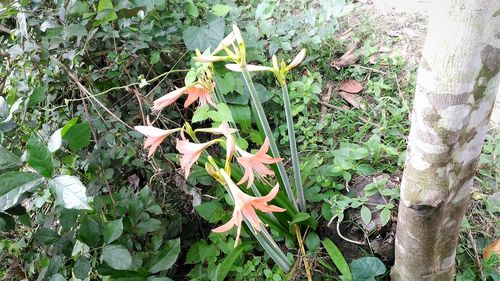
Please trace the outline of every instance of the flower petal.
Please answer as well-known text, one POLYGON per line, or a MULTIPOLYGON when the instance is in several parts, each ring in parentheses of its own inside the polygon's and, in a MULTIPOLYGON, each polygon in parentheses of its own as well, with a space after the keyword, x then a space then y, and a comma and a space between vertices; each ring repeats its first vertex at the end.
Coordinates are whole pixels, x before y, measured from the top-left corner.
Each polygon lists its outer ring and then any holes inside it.
POLYGON ((302 49, 292 61, 287 67, 287 70, 289 70, 297 66, 305 59, 306 55, 306 48, 302 49))
POLYGON ((155 111, 160 111, 164 108, 175 102, 184 92, 186 90, 186 86, 181 88, 177 89, 161 97, 153 102, 153 105, 152 110, 155 111))

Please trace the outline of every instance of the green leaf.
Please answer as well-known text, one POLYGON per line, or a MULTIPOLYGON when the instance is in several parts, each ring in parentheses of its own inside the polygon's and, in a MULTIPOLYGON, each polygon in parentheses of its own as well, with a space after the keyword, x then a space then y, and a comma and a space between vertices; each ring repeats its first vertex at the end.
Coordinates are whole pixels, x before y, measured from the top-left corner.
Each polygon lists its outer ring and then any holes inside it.
POLYGON ((160 52, 156 50, 155 50, 151 52, 150 59, 150 63, 153 65, 159 62, 160 60, 160 52))
POLYGON ((220 94, 225 95, 235 90, 236 82, 235 77, 234 79, 233 73, 229 72, 225 74, 225 75, 223 78, 219 78, 217 82, 218 82, 218 88, 220 92, 220 94))
MULTIPOLYGON (((264 103, 272 98, 273 96, 271 92, 269 92, 265 86, 259 83, 254 83, 255 88, 261 102, 262 103, 264 103)), ((244 89, 244 95, 246 95, 250 96, 249 90, 246 86, 244 89)))
POLYGON ((108 222, 106 225, 104 225, 102 232, 104 239, 104 243, 108 244, 119 238, 122 235, 123 231, 123 225, 122 218, 108 222))
POLYGON ((351 270, 353 279, 357 281, 375 281, 374 277, 384 274, 387 269, 381 260, 375 257, 364 257, 354 260, 351 264, 351 270))
POLYGON ((306 245, 308 250, 313 251, 317 250, 320 246, 320 239, 317 233, 315 232, 309 232, 306 237, 305 242, 306 245))
POLYGON ((148 263, 148 271, 153 274, 162 271, 170 269, 177 259, 180 252, 180 238, 167 241, 165 247, 151 259, 148 263))
POLYGON ((15 229, 15 222, 14 218, 6 214, 2 213, 0 213, 0 232, 7 232, 15 229))
POLYGON ((77 177, 73 176, 66 175, 58 176, 50 181, 50 187, 52 191, 56 197, 56 202, 61 205, 67 209, 85 209, 89 210, 91 209, 88 204, 88 199, 86 195, 86 188, 77 177))
POLYGON ((361 208, 360 213, 361 213, 361 217, 364 223, 367 225, 370 223, 372 215, 371 210, 367 207, 363 205, 361 208))
POLYGON ((34 107, 44 100, 46 96, 47 88, 46 86, 41 86, 33 88, 31 95, 29 97, 27 105, 28 108, 32 108, 34 107))
POLYGON ((152 218, 145 221, 138 223, 137 226, 136 233, 140 235, 143 235, 149 232, 154 232, 160 229, 161 227, 161 221, 157 219, 152 218))
POLYGON ((77 123, 79 117, 75 117, 73 118, 65 124, 61 130, 61 136, 64 137, 69 130, 70 129, 77 123))
POLYGON ((21 163, 21 159, 17 156, 2 146, 0 144, 0 170, 4 170, 13 168, 18 167, 21 163))
POLYGON ((73 226, 74 226, 78 217, 78 211, 73 209, 65 209, 61 211, 60 221, 61 227, 62 225, 63 229, 68 230, 73 226))
POLYGON ((192 124, 193 123, 204 121, 209 118, 209 116, 208 112, 210 108, 209 105, 204 105, 206 106, 199 107, 196 109, 191 120, 192 124))
POLYGON ((194 18, 198 17, 199 13, 197 8, 195 4, 190 0, 185 0, 183 4, 185 10, 187 14, 194 18))
POLYGON ((52 176, 53 169, 52 156, 51 152, 49 151, 46 145, 39 141, 36 137, 32 136, 27 144, 27 150, 26 157, 27 163, 39 173, 43 176, 49 178, 52 176))
POLYGON ((322 243, 333 262, 342 275, 348 280, 352 280, 352 277, 351 272, 347 263, 344 257, 340 251, 337 247, 330 239, 327 238, 322 241, 322 243))
POLYGON ((364 176, 366 176, 374 174, 377 172, 371 165, 367 164, 361 164, 357 166, 356 169, 357 174, 364 176))
POLYGON ((224 17, 230 12, 232 8, 230 6, 219 4, 212 6, 212 9, 215 15, 220 17, 224 17))
POLYGON ((49 245, 55 243, 60 237, 59 233, 58 235, 54 230, 47 228, 42 228, 37 230, 33 237, 35 241, 41 244, 45 245, 49 245))
POLYGON ((209 222, 212 223, 216 223, 220 221, 223 217, 225 213, 221 203, 217 201, 210 201, 201 204, 197 206, 195 206, 195 209, 199 215, 209 222))
POLYGON ((306 213, 300 212, 300 213, 295 214, 292 220, 289 224, 290 224, 290 226, 294 224, 298 224, 305 221, 309 220, 310 216, 310 215, 306 213))
POLYGON ((223 38, 224 34, 224 30, 225 24, 223 19, 219 17, 215 18, 217 19, 212 20, 209 24, 198 27, 196 26, 191 26, 184 30, 183 35, 183 39, 186 46, 188 50, 194 50, 198 49, 204 51, 210 47, 213 49, 218 45, 223 38))
POLYGON ((87 258, 83 257, 85 256, 80 256, 75 263, 73 268, 73 272, 76 278, 83 280, 85 280, 87 278, 91 268, 91 265, 87 258))
POLYGON ((230 110, 227 104, 223 103, 219 103, 218 105, 217 103, 217 112, 213 111, 211 111, 208 113, 211 119, 216 122, 221 122, 225 121, 230 122, 234 122, 231 111, 230 110))
POLYGON ((242 244, 240 244, 229 253, 224 259, 217 267, 214 274, 214 280, 221 281, 225 280, 226 276, 230 272, 231 268, 237 259, 240 258, 244 251, 247 251, 252 248, 250 245, 242 244))
POLYGON ((263 1, 259 4, 257 6, 255 12, 255 19, 258 20, 263 20, 271 17, 272 15, 277 2, 276 0, 266 0, 268 1, 263 1))
POLYGON ((132 264, 132 258, 129 252, 126 248, 121 245, 106 245, 102 251, 103 259, 108 265, 114 269, 121 270, 126 270, 131 268, 132 264))
POLYGON ((114 7, 111 0, 99 0, 98 7, 98 14, 96 17, 96 21, 94 22, 94 26, 96 26, 106 22, 112 21, 116 19, 117 19, 117 15, 114 9, 114 7))
POLYGON ((246 127, 251 127, 251 116, 250 107, 247 105, 238 105, 228 104, 228 106, 231 112, 233 118, 235 122, 241 126, 246 127))
POLYGON ((82 122, 73 126, 64 134, 63 138, 67 140, 70 150, 77 151, 85 147, 90 143, 91 131, 90 126, 88 122, 82 122))
POLYGON ((89 246, 93 247, 97 247, 99 244, 101 234, 101 230, 100 226, 98 222, 92 218, 88 216, 84 216, 81 221, 80 223, 80 227, 77 233, 77 235, 78 239, 89 246))
POLYGON ((80 24, 70 24, 64 28, 64 39, 67 40, 68 40, 74 36, 75 36, 78 38, 86 36, 88 32, 84 25, 80 24))
POLYGON ((39 175, 35 173, 24 172, 20 172, 12 171, 0 175, 0 212, 4 211, 17 204, 21 195, 28 191, 30 191, 39 185, 43 182, 43 178, 39 175))
POLYGON ((387 224, 389 222, 391 215, 391 210, 387 208, 385 208, 381 211, 380 215, 380 219, 383 226, 387 224))

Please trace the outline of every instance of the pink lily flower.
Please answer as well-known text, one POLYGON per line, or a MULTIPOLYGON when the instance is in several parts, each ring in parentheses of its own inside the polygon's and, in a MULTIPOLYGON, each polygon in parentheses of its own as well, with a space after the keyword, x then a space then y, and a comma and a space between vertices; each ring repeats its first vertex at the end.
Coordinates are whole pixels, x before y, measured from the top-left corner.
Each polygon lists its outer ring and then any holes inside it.
POLYGON ((267 175, 274 175, 274 172, 268 168, 267 168, 265 164, 274 164, 284 159, 280 158, 274 158, 266 154, 269 148, 269 140, 266 136, 264 143, 257 153, 254 155, 236 147, 237 151, 241 154, 241 157, 238 157, 237 160, 243 167, 245 170, 244 174, 238 184, 242 184, 244 182, 248 180, 247 187, 249 187, 253 184, 254 178, 254 171, 257 176, 263 177, 267 175))
POLYGON ((184 94, 188 95, 187 99, 184 104, 184 107, 187 107, 193 103, 194 101, 199 100, 199 105, 202 106, 206 105, 208 103, 215 107, 216 105, 214 101, 212 100, 210 91, 205 87, 198 84, 194 84, 190 86, 185 86, 181 88, 175 90, 161 97, 153 102, 153 111, 160 111, 173 103, 184 94))
POLYGON ((261 222, 255 210, 259 210, 266 213, 275 212, 282 212, 287 210, 273 205, 268 205, 268 202, 274 199, 279 190, 279 184, 275 185, 273 189, 265 196, 259 197, 254 197, 242 192, 238 186, 233 182, 228 174, 221 168, 220 173, 226 182, 234 202, 234 209, 232 217, 227 223, 212 230, 213 232, 220 233, 229 231, 233 226, 237 226, 237 234, 235 242, 235 248, 238 244, 241 231, 241 224, 244 217, 250 224, 251 224, 255 231, 261 231, 261 222))
POLYGON ((144 148, 148 148, 149 147, 148 157, 151 157, 153 155, 157 148, 165 138, 175 132, 180 130, 179 128, 167 130, 160 129, 152 126, 136 126, 133 128, 146 136, 146 138, 144 144, 144 148))
POLYGON ((208 147, 212 145, 219 140, 214 140, 204 143, 193 143, 183 139, 177 141, 176 148, 182 155, 180 162, 181 169, 184 171, 185 178, 187 179, 189 175, 191 167, 198 159, 203 151, 208 147))
POLYGON ((195 131, 205 132, 215 134, 220 134, 225 136, 226 138, 226 160, 229 161, 232 157, 234 153, 236 145, 236 142, 234 138, 231 134, 232 134, 238 131, 237 129, 231 128, 227 122, 223 122, 216 128, 208 128, 198 129, 195 131))

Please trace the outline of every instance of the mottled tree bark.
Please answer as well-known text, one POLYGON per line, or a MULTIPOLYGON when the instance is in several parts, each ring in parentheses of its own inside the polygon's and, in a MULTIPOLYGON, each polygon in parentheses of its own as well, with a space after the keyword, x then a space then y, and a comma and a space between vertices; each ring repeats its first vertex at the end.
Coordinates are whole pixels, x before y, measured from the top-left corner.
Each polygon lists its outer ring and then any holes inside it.
POLYGON ((441 0, 434 2, 434 14, 431 18, 417 78, 417 86, 411 118, 411 127, 408 146, 408 155, 402 180, 396 239, 396 261, 391 273, 392 280, 401 281, 453 280, 455 273, 455 254, 458 237, 459 228, 465 212, 475 172, 487 129, 488 120, 499 88, 500 42, 500 0, 441 0))

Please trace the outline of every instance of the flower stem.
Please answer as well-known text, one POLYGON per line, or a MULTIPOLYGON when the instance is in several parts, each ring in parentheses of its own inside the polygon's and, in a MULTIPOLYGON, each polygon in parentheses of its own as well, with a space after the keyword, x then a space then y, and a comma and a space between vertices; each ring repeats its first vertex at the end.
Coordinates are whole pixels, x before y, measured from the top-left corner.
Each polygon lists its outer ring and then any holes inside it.
POLYGON ((300 211, 305 211, 306 207, 301 177, 299 162, 295 135, 293 118, 292 113, 290 100, 288 90, 286 83, 281 87, 282 91, 285 109, 287 128, 288 132, 289 144, 291 152, 291 156, 293 168, 294 177, 297 193, 298 199, 298 203, 300 211))
MULTIPOLYGON (((246 66, 242 66, 241 68, 244 79, 248 89, 250 93, 252 102, 262 127, 266 136, 270 142, 270 148, 274 158, 281 158, 276 144, 274 139, 273 134, 268 122, 263 108, 258 95, 255 88, 252 80, 246 66)), ((289 199, 297 210, 297 203, 294 195, 284 166, 282 162, 276 163, 287 194, 289 199)))

